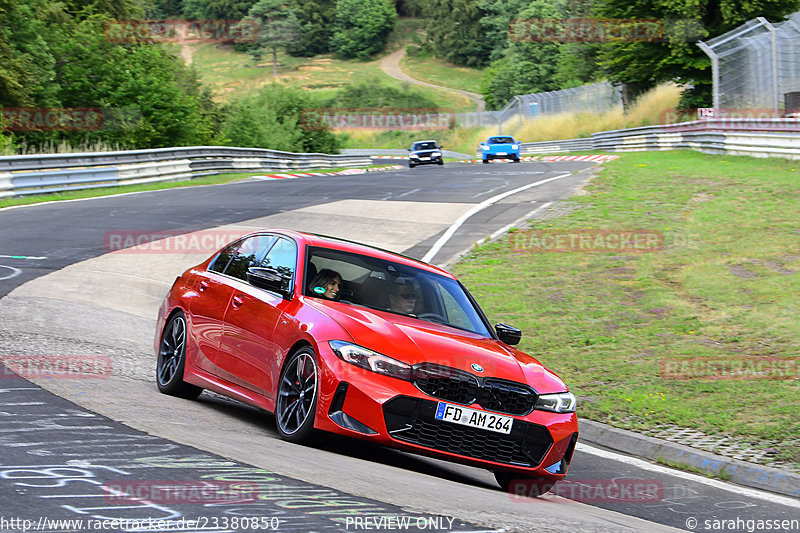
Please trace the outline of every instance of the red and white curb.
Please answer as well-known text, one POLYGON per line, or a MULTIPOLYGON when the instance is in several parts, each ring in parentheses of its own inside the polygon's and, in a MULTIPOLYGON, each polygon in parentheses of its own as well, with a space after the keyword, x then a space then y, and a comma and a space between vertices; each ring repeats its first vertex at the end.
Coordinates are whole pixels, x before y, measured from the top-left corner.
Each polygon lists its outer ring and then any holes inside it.
MULTIPOLYGON (((548 162, 575 161, 590 161, 599 163, 613 160, 621 157, 617 155, 599 154, 601 155, 562 156, 529 156, 521 157, 519 161, 544 161, 548 162)), ((473 159, 458 161, 460 163, 478 163, 482 162, 482 159, 473 159)), ((511 159, 491 159, 489 163, 500 162, 511 162, 511 159)))
POLYGON ((371 155, 370 158, 375 159, 397 159, 404 160, 408 158, 408 155, 371 155))
POLYGON ((262 180, 281 179, 293 179, 312 176, 352 175, 361 174, 372 172, 402 169, 406 167, 399 165, 391 165, 386 167, 374 168, 356 168, 346 169, 338 172, 318 173, 311 172, 309 173, 287 173, 252 176, 251 178, 262 180))

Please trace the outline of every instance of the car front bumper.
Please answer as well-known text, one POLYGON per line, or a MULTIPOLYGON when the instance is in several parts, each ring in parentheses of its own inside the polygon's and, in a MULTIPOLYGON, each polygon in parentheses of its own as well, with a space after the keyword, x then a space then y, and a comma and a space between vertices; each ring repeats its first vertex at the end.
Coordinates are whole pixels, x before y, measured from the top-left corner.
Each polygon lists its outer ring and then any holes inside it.
MULTIPOLYGON (((321 348, 320 366, 321 386, 319 392, 316 425, 319 429, 373 441, 381 444, 494 470, 508 470, 523 475, 561 479, 566 475, 578 435, 577 417, 575 413, 555 413, 535 410, 524 416, 514 416, 511 433, 507 434, 436 420, 434 415, 439 402, 444 400, 427 395, 410 382, 370 372, 341 361, 327 345, 321 348)), ((466 406, 484 411, 479 405, 466 406)))

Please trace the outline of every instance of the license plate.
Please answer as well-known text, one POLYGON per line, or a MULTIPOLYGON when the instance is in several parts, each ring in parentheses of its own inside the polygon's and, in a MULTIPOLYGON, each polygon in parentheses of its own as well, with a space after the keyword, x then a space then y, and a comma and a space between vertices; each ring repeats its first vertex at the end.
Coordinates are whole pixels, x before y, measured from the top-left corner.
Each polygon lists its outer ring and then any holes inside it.
POLYGON ((497 155, 501 155, 503 156, 507 155, 507 152, 497 152, 496 156, 497 155))
POLYGON ((437 410, 435 415, 435 419, 505 434, 511 433, 513 421, 512 417, 500 415, 449 404, 442 402, 438 402, 437 410))
POLYGON ((425 156, 418 158, 421 160, 430 160, 430 157, 423 157, 425 156))

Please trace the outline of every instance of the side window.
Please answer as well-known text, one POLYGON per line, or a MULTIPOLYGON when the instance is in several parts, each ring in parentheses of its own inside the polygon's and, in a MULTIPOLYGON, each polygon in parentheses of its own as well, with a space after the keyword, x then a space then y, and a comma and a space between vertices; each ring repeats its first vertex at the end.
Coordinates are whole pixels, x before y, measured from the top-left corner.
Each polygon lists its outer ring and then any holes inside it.
POLYGON ((230 260, 236 253, 236 251, 243 241, 242 240, 238 240, 224 248, 213 262, 209 265, 209 270, 214 271, 219 273, 223 273, 230 260))
POLYGON ((260 266, 274 269, 284 276, 282 290, 291 290, 297 259, 297 248, 294 242, 287 239, 279 238, 262 261, 260 266))
POLYGON ((456 300, 452 294, 448 291, 446 287, 439 285, 439 289, 447 318, 450 324, 461 329, 474 330, 474 327, 461 305, 456 300))
POLYGON ((227 275, 246 281, 247 268, 257 265, 257 259, 270 244, 274 241, 275 237, 264 235, 257 235, 244 240, 224 272, 227 275))

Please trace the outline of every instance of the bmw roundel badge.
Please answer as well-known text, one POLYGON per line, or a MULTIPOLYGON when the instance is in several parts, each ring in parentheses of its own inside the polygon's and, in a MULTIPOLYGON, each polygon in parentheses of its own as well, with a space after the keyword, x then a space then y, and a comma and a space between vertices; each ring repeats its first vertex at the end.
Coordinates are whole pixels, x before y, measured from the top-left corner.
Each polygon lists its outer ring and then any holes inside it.
POLYGON ((483 372, 484 370, 484 368, 480 365, 476 363, 472 363, 471 366, 472 369, 477 372, 483 372))

